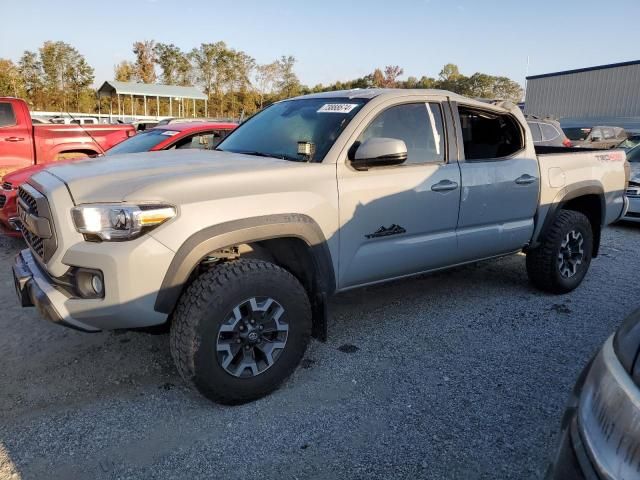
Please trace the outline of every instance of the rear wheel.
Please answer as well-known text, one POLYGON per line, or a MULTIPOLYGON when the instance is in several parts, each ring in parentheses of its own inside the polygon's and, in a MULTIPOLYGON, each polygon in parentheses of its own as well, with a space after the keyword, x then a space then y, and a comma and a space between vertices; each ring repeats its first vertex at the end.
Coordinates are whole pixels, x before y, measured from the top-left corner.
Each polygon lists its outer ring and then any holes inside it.
POLYGON ((311 310, 306 292, 298 280, 289 272, 269 262, 242 259, 220 265, 198 277, 185 291, 176 310, 171 327, 171 352, 181 376, 207 397, 219 403, 234 404, 250 401, 261 397, 276 389, 295 369, 303 356, 309 341, 311 332, 311 310))
POLYGON ((589 268, 592 256, 593 244, 593 235, 591 225, 588 218, 583 213, 567 210, 561 210, 557 216, 540 246, 527 252, 526 266, 529 278, 533 285, 542 290, 554 293, 567 293, 580 285, 589 268))

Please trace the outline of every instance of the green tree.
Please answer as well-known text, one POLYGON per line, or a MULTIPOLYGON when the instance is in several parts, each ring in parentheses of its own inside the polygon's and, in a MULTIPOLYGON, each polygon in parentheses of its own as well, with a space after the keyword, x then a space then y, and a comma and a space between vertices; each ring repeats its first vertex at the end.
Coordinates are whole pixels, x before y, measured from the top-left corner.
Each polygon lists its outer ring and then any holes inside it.
POLYGON ((136 58, 135 63, 135 76, 137 80, 143 83, 155 83, 157 78, 155 68, 156 58, 156 54, 154 49, 155 45, 155 41, 151 40, 146 40, 142 41, 136 41, 133 45, 133 52, 136 58))
POLYGON ((161 70, 161 80, 163 84, 172 85, 184 85, 190 83, 191 69, 191 65, 187 56, 180 48, 173 44, 157 43, 154 48, 154 52, 156 61, 161 70))
POLYGON ((197 81, 203 88, 209 100, 210 111, 215 111, 214 98, 217 102, 217 110, 219 115, 223 107, 222 103, 222 90, 221 85, 224 75, 224 71, 228 63, 228 50, 226 44, 221 41, 214 43, 204 43, 191 51, 190 56, 193 62, 197 81))
POLYGON ((523 89, 518 83, 506 77, 500 76, 494 78, 494 83, 492 89, 493 98, 499 98, 511 101, 517 103, 521 101, 523 96, 523 89))
POLYGON ((44 86, 42 66, 37 53, 30 51, 25 51, 22 56, 18 64, 18 70, 23 82, 26 95, 26 99, 34 108, 39 109, 45 108, 44 86))
POLYGON ((39 50, 40 57, 39 62, 42 67, 43 81, 47 99, 48 108, 68 110, 71 105, 79 109, 79 99, 82 90, 87 88, 94 82, 93 68, 89 66, 84 58, 74 47, 61 41, 53 42, 47 40, 39 50))
POLYGON ((297 76, 294 71, 294 66, 297 60, 292 56, 283 56, 277 61, 278 65, 278 75, 277 86, 279 95, 283 98, 288 98, 299 95, 302 90, 302 86, 297 76))

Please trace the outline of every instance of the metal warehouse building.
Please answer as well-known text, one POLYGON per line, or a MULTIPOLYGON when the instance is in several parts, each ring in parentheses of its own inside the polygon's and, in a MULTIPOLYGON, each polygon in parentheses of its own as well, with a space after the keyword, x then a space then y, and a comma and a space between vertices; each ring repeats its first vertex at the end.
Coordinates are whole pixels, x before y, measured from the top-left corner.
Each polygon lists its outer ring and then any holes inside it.
POLYGON ((558 118, 594 118, 598 117, 619 118, 640 117, 640 60, 634 61, 532 76, 527 77, 525 113, 534 115, 558 118))

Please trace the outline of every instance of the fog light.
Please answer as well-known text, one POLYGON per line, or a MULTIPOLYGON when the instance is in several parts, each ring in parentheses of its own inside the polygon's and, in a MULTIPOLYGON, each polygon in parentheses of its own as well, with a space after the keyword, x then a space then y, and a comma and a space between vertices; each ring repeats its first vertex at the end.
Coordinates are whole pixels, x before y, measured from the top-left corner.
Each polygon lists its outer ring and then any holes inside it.
POLYGON ((103 287, 104 289, 102 278, 98 275, 93 275, 91 279, 91 285, 94 291, 97 295, 101 296, 103 292, 103 287))

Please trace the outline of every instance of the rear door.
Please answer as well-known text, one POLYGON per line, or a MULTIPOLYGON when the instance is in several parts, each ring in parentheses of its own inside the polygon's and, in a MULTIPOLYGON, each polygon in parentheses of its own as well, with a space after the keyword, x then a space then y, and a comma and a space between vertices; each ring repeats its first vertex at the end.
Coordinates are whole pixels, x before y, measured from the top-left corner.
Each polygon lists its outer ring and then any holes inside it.
POLYGON ((25 117, 25 112, 14 107, 14 104, 10 102, 0 102, 0 176, 11 171, 29 166, 33 163, 33 147, 31 137, 31 123, 25 117))
POLYGON ((370 138, 391 138, 403 140, 407 146, 408 158, 405 164, 357 170, 352 167, 349 158, 338 162, 338 177, 340 217, 340 246, 339 287, 346 288, 415 273, 451 264, 455 260, 457 252, 455 233, 457 223, 460 194, 460 174, 455 146, 448 143, 448 132, 454 131, 449 104, 443 96, 442 101, 406 100, 399 104, 396 100, 377 109, 369 114, 352 140, 350 146, 350 159, 359 144, 370 138))
POLYGON ((540 182, 538 163, 533 148, 526 149, 524 130, 516 117, 507 113, 498 113, 480 108, 458 105, 459 135, 459 144, 463 146, 464 157, 460 164, 462 186, 460 210, 457 231, 461 260, 474 260, 499 255, 520 249, 530 242, 534 228, 534 217, 538 205, 540 182))

